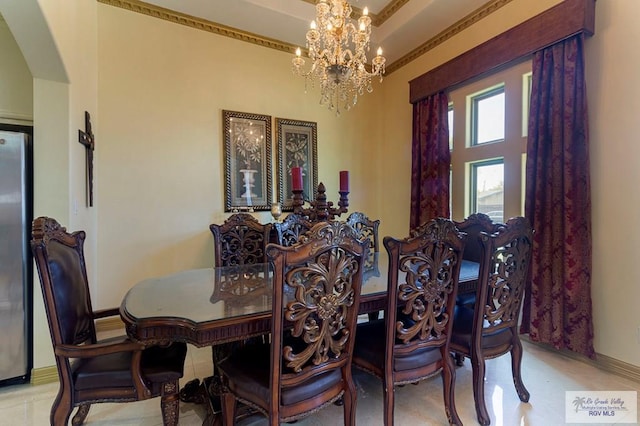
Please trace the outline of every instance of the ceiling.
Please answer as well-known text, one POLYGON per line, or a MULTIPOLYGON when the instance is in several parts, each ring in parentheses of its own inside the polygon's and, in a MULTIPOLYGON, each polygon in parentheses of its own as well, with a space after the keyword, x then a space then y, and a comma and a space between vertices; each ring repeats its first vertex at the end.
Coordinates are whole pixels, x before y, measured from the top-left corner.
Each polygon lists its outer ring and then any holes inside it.
MULTIPOLYGON (((197 22, 196 26, 221 34, 256 42, 254 35, 267 39, 256 41, 266 46, 293 52, 296 46, 305 47, 305 35, 311 20, 315 18, 315 0, 147 0, 143 2, 136 0, 97 0, 103 3, 111 4, 181 23, 197 22)), ((380 45, 387 60, 387 73, 409 62, 429 49, 511 1, 503 0, 350 0, 354 10, 353 16, 359 16, 363 7, 368 6, 373 25, 371 47, 372 55, 380 45)))

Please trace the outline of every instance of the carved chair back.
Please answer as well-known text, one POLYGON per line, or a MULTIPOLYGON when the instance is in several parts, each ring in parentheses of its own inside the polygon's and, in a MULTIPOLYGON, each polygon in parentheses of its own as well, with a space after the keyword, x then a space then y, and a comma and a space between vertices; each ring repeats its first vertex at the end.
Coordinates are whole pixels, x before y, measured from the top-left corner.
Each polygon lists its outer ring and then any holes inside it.
POLYGON ((478 335, 490 336, 501 330, 509 328, 516 336, 519 316, 525 292, 532 253, 533 235, 533 230, 528 220, 523 217, 515 217, 510 219, 493 234, 481 233, 480 237, 483 248, 483 259, 481 263, 477 296, 477 300, 487 301, 483 306, 477 306, 474 322, 474 328, 478 335))
POLYGON ((465 246, 465 250, 463 255, 463 259, 479 263, 482 258, 482 245, 480 239, 480 233, 483 232, 490 234, 496 232, 501 224, 492 221, 492 219, 487 215, 483 213, 474 213, 460 222, 454 222, 459 230, 467 234, 467 241, 465 246))
POLYGON ((287 216, 283 221, 275 224, 274 226, 276 231, 278 244, 287 247, 291 246, 299 241, 300 236, 306 233, 313 227, 313 223, 303 216, 293 213, 287 216))
POLYGON ((213 236, 215 252, 215 266, 225 266, 264 263, 266 262, 265 249, 270 237, 271 224, 261 224, 258 220, 248 213, 238 213, 231 215, 222 225, 214 224, 209 225, 213 236))
MULTIPOLYGON (((93 313, 89 292, 83 248, 86 235, 84 231, 69 233, 55 219, 45 218, 39 218, 34 221, 31 244, 40 276, 51 337, 54 347, 62 344, 77 345, 84 343, 96 343, 96 334, 93 313)), ((68 359, 61 359, 63 369, 69 369, 68 359)))
POLYGON ((368 241, 369 247, 369 253, 379 252, 379 244, 378 229, 380 224, 380 220, 370 220, 364 213, 358 212, 354 212, 347 217, 346 223, 354 229, 358 238, 368 241))

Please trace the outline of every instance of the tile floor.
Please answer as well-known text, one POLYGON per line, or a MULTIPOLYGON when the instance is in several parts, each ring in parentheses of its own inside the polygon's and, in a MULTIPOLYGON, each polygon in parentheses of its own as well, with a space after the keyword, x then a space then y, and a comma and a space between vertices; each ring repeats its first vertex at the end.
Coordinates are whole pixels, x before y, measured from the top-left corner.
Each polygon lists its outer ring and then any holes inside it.
MULTIPOLYGON (((565 390, 593 390, 640 391, 640 384, 622 377, 604 372, 588 364, 573 360, 534 344, 523 342, 525 351, 523 362, 523 379, 531 394, 530 402, 525 404, 519 401, 512 382, 510 370, 510 356, 504 356, 487 362, 486 396, 492 424, 496 426, 531 425, 549 426, 565 424, 565 390)), ((49 411, 58 388, 57 383, 36 386, 28 385, 17 385, 0 388, 0 425, 13 425, 38 426, 48 424, 49 411)), ((447 424, 442 401, 442 383, 439 376, 416 385, 408 385, 396 389, 395 425, 442 425, 447 424)), ((158 398, 147 401, 117 404, 97 404, 92 407, 85 425, 162 425, 158 398)), ((366 426, 382 424, 382 388, 378 379, 356 371, 355 376, 358 389, 357 423, 366 426)), ((457 369, 456 390, 456 401, 459 414, 464 424, 471 425, 477 424, 473 403, 471 367, 467 359, 464 366, 457 369)), ((210 348, 189 347, 182 384, 196 377, 201 378, 212 374, 210 348)), ((342 408, 333 405, 312 416, 296 423, 301 426, 342 424, 342 408)), ((201 425, 205 414, 204 406, 182 403, 180 407, 180 425, 201 425)), ((256 418, 243 420, 242 425, 265 425, 265 420, 256 418)))

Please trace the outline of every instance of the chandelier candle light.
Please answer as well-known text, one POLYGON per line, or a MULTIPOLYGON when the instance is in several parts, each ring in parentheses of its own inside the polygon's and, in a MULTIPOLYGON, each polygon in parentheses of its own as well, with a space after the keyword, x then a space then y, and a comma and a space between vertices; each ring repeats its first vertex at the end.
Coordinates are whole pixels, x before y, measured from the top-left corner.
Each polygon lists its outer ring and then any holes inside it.
POLYGON ((368 15, 368 8, 364 8, 356 26, 351 18, 352 8, 346 0, 318 0, 316 7, 316 20, 312 21, 306 35, 308 54, 311 61, 310 70, 304 70, 305 61, 302 57, 302 52, 299 47, 292 61, 294 74, 305 77, 305 88, 309 80, 314 88, 316 79, 320 87, 321 97, 320 103, 327 106, 339 116, 341 106, 348 110, 356 104, 358 96, 373 91, 372 77, 379 76, 381 82, 384 73, 386 60, 382 55, 382 49, 378 47, 377 54, 371 61, 371 71, 367 70, 367 53, 370 48, 371 19, 368 15))

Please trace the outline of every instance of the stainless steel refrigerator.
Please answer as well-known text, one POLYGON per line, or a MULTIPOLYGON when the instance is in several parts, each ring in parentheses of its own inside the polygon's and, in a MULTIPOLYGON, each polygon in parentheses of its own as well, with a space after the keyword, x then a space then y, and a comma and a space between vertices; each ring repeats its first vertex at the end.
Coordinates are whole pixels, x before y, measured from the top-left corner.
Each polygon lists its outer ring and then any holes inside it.
POLYGON ((29 244, 32 216, 32 163, 31 134, 22 131, 22 126, 0 125, 0 385, 4 385, 28 381, 32 364, 32 269, 32 259, 29 244))

